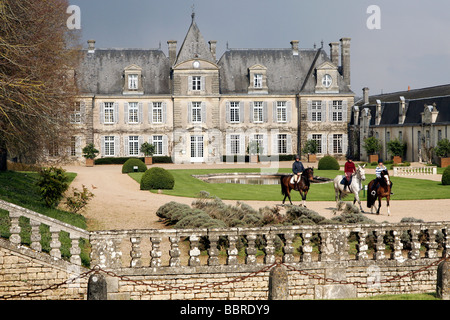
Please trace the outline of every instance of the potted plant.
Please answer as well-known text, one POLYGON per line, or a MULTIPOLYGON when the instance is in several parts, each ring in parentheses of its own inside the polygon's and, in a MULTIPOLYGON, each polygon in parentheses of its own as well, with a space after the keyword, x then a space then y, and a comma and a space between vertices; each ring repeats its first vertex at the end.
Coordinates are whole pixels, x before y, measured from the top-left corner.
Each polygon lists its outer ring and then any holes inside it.
POLYGON ((303 153, 309 154, 308 155, 308 162, 314 163, 315 161, 316 163, 316 154, 318 150, 317 142, 314 140, 307 140, 307 141, 304 148, 303 149, 303 153))
POLYGON ((402 158, 406 150, 406 143, 403 142, 397 139, 394 139, 387 143, 387 147, 388 151, 393 157, 393 161, 394 165, 402 162, 402 158))
POLYGON ((364 139, 364 142, 363 147, 366 151, 369 156, 369 163, 378 162, 378 152, 381 150, 382 146, 380 140, 373 136, 368 138, 364 139))
POLYGON ((263 152, 263 148, 257 140, 253 140, 252 142, 251 140, 248 146, 247 151, 250 157, 250 162, 253 163, 257 163, 259 160, 259 155, 263 152))
POLYGON ((443 139, 438 142, 438 143, 435 149, 434 150, 437 157, 439 157, 440 161, 440 165, 443 169, 444 168, 450 165, 450 141, 447 139, 443 139))
POLYGON ((93 167, 94 165, 94 160, 97 156, 99 152, 95 147, 93 143, 91 143, 87 145, 82 149, 83 155, 86 159, 86 166, 89 167, 93 167))
POLYGON ((155 152, 155 147, 154 145, 147 142, 144 142, 141 146, 140 150, 143 154, 144 152, 145 160, 145 164, 148 165, 152 165, 152 157, 155 152))

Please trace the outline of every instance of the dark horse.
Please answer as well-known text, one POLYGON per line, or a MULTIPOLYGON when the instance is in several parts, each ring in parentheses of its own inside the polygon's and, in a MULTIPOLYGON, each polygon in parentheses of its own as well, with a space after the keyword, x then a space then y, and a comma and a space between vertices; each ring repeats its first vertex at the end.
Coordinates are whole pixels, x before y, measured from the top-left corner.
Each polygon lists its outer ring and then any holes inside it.
MULTIPOLYGON (((310 183, 314 178, 313 174, 314 174, 313 168, 306 168, 302 173, 298 181, 297 182, 298 190, 302 198, 303 202, 303 206, 306 207, 305 203, 307 194, 310 187, 310 183)), ((281 188, 282 193, 284 196, 283 203, 284 205, 287 196, 292 206, 292 203, 290 194, 292 189, 296 189, 293 183, 291 183, 292 175, 285 175, 280 178, 281 188)))
POLYGON ((387 170, 383 170, 381 173, 381 179, 378 179, 379 183, 378 183, 378 187, 376 190, 372 190, 373 184, 377 183, 377 179, 372 180, 369 184, 368 187, 367 203, 367 207, 371 209, 371 213, 373 213, 373 208, 377 209, 377 214, 380 214, 381 202, 381 198, 386 198, 387 204, 388 214, 390 217, 390 203, 389 205, 392 184, 389 177, 387 170), (378 205, 379 203, 378 209, 376 208, 375 203, 378 197, 378 205))

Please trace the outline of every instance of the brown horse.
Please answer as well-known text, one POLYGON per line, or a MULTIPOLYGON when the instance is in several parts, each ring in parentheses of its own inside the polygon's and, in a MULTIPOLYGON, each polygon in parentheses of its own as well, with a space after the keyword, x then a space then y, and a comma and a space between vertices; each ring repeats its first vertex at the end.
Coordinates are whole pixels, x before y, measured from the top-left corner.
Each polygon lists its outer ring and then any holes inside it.
MULTIPOLYGON (((298 181, 297 182, 298 190, 302 198, 303 206, 306 207, 305 203, 306 201, 306 197, 310 187, 310 183, 314 178, 314 173, 313 168, 306 168, 302 173, 298 181)), ((292 206, 292 203, 290 194, 292 189, 295 189, 295 185, 291 183, 292 175, 285 175, 280 178, 281 188, 282 193, 284 196, 283 205, 285 202, 287 196, 292 206)))
POLYGON ((377 190, 372 190, 374 184, 377 183, 377 179, 372 180, 369 184, 368 187, 367 203, 367 207, 371 209, 371 213, 373 213, 373 207, 377 210, 376 214, 380 214, 381 202, 381 198, 386 198, 388 212, 388 216, 390 216, 390 199, 392 183, 391 182, 387 170, 383 170, 381 173, 381 179, 378 179, 379 182, 377 190), (376 208, 375 202, 378 197, 378 202, 379 206, 376 208))

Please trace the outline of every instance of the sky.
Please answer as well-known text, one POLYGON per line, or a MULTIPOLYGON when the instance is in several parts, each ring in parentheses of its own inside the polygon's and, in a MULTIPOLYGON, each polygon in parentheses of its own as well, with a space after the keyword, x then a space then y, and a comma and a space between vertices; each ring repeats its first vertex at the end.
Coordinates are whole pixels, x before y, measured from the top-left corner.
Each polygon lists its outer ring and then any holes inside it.
POLYGON ((69 0, 70 4, 80 7, 82 40, 86 47, 88 39, 96 39, 96 47, 103 48, 161 48, 167 54, 167 40, 177 40, 180 48, 191 22, 191 15, 194 7, 196 22, 206 41, 217 40, 217 58, 228 48, 289 48, 291 40, 299 40, 299 48, 311 48, 322 45, 329 55, 329 42, 337 42, 344 37, 351 37, 351 87, 357 96, 362 96, 362 89, 368 86, 371 95, 446 84, 450 83, 448 70, 450 66, 450 1, 446 0, 370 0, 221 0, 69 0), (371 10, 374 4, 377 10, 371 10))

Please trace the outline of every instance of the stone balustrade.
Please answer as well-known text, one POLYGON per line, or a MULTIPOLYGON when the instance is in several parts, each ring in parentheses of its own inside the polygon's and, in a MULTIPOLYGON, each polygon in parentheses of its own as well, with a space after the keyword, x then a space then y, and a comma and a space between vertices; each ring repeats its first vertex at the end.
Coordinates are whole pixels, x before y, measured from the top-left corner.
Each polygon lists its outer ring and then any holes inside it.
POLYGON ((60 221, 21 207, 4 201, 0 200, 0 209, 8 211, 11 223, 10 230, 11 234, 9 240, 12 244, 19 246, 22 244, 21 229, 19 222, 20 218, 24 217, 28 219, 31 227, 31 241, 30 248, 38 252, 42 252, 40 227, 42 224, 48 226, 51 234, 50 251, 50 255, 56 259, 61 259, 61 249, 60 232, 67 232, 71 241, 70 255, 70 262, 81 267, 81 260, 80 256, 81 250, 79 243, 80 239, 89 239, 89 232, 60 221))
POLYGON ((120 270, 135 274, 138 269, 148 274, 157 274, 177 272, 182 268, 184 272, 227 272, 234 271, 245 272, 255 270, 262 266, 280 261, 286 263, 308 265, 324 263, 347 263, 351 261, 363 261, 375 260, 379 263, 391 261, 403 263, 409 260, 428 259, 435 259, 449 253, 450 245, 448 231, 450 222, 435 222, 431 223, 415 223, 360 225, 285 226, 281 227, 250 228, 173 230, 100 231, 91 233, 90 241, 92 247, 91 264, 110 270, 120 270), (144 240, 147 248, 143 249, 144 240))
POLYGON ((393 167, 393 176, 399 176, 418 175, 433 175, 437 174, 437 167, 435 166, 424 166, 422 167, 393 167))

